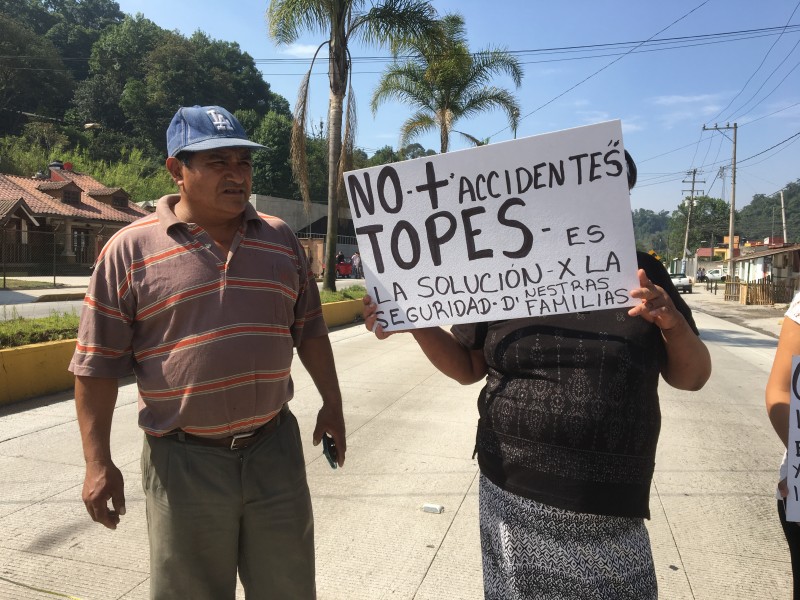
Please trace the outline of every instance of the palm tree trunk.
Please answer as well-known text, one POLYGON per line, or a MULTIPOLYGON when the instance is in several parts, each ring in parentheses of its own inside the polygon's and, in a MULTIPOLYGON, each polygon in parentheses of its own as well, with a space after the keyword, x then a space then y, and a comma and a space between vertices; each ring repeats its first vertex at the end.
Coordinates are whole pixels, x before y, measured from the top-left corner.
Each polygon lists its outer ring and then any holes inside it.
POLYGON ((337 195, 338 169, 342 145, 342 127, 344 94, 332 90, 329 97, 328 136, 328 217, 325 260, 325 274, 323 280, 323 290, 336 291, 336 279, 335 260, 338 238, 338 199, 337 195))

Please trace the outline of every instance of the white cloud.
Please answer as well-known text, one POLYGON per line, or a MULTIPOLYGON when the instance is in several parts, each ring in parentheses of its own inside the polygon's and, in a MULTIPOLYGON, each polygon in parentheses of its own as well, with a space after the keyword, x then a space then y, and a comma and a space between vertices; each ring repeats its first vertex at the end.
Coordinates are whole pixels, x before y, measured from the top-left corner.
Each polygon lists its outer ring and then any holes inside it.
POLYGON ((627 134, 645 130, 646 129, 644 125, 640 124, 640 117, 633 117, 626 119, 622 119, 622 128, 623 134, 627 134))
POLYGON ((317 49, 318 46, 301 44, 291 44, 291 45, 281 48, 280 52, 297 58, 312 58, 317 49))
POLYGON ((687 104, 708 103, 713 101, 717 96, 709 94, 705 94, 703 95, 672 95, 655 97, 652 101, 655 105, 672 106, 682 104, 687 104))
POLYGON ((719 102, 719 94, 680 95, 676 94, 653 97, 650 101, 654 105, 667 108, 667 112, 661 115, 659 119, 665 129, 671 129, 683 122, 702 122, 718 114, 723 107, 719 102))
POLYGON ((609 120, 611 118, 608 112, 595 110, 590 110, 588 111, 579 111, 578 115, 584 124, 592 124, 609 120))

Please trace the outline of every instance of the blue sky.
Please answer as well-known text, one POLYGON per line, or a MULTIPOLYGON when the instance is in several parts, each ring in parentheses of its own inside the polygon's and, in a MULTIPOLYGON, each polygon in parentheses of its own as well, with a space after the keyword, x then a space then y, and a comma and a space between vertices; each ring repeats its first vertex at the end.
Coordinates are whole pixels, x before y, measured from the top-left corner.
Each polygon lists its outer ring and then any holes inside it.
MULTIPOLYGON (((736 207, 745 206, 756 193, 771 194, 800 177, 800 135, 773 149, 768 149, 800 132, 800 29, 780 31, 786 25, 800 26, 800 2, 793 0, 676 0, 669 2, 533 2, 529 0, 433 0, 438 13, 460 12, 465 19, 470 48, 475 51, 491 47, 517 52, 526 74, 517 93, 522 110, 518 138, 611 119, 622 119, 625 145, 639 166, 639 182, 631 197, 632 208, 674 211, 691 186, 688 171, 697 168, 697 190, 730 201, 732 141, 719 132, 703 131, 702 126, 738 122, 736 207), (648 44, 588 49, 582 52, 540 52, 547 49, 651 40, 648 44), (654 43, 659 40, 761 29, 778 28, 777 33, 697 38, 654 43)), ((264 15, 268 1, 240 0, 226 4, 201 0, 188 4, 161 0, 118 0, 124 13, 140 13, 162 27, 188 35, 199 29, 216 39, 238 42, 257 62, 272 89, 294 104, 302 75, 308 68, 307 57, 326 37, 319 33, 306 35, 296 47, 278 47, 269 39, 264 15)), ((399 126, 411 113, 409 106, 385 103, 374 117, 368 104, 385 62, 357 60, 361 57, 388 57, 388 52, 372 47, 352 46, 359 123, 356 143, 370 154, 386 144, 397 148, 399 126)), ((513 138, 501 112, 458 123, 457 129, 496 142, 513 138)), ((322 60, 312 80, 310 116, 317 122, 327 115, 328 87, 322 60)), ((417 139, 425 147, 438 150, 437 135, 417 139)), ((466 147, 459 137, 452 138, 451 150, 466 147)), ((513 88, 511 80, 499 77, 495 84, 513 88)))

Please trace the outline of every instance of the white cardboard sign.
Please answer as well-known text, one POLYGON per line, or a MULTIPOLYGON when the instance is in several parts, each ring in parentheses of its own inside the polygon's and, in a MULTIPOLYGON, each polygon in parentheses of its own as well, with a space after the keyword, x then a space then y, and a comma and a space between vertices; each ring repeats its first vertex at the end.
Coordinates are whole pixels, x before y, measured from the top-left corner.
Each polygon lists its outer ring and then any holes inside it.
POLYGON ((345 173, 344 178, 369 293, 378 305, 378 320, 387 331, 461 323, 599 310, 634 305, 628 291, 638 286, 636 257, 620 120, 345 173))
POLYGON ((792 377, 790 387, 790 410, 787 461, 787 475, 788 495, 785 509, 787 521, 800 522, 800 397, 798 397, 798 388, 800 384, 800 356, 794 355, 792 359, 792 377))

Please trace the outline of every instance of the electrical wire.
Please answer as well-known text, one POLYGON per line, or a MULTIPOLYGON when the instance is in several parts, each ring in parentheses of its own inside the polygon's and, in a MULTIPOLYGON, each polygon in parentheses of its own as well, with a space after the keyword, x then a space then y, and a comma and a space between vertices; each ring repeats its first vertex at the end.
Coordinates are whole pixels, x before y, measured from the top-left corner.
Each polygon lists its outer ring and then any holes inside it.
MULTIPOLYGON (((657 36, 670 28, 707 4, 711 0, 704 0, 703 2, 656 33, 646 40, 640 43, 630 50, 602 67, 545 103, 528 113, 518 119, 518 123, 531 116, 592 78, 621 60, 635 49, 652 40, 657 36)), ((511 127, 507 126, 487 137, 491 138, 511 127)))
MULTIPOLYGON (((709 123, 718 119, 720 115, 724 113, 743 92, 764 64, 769 55, 780 40, 784 33, 783 30, 767 51, 758 67, 753 72, 747 80, 744 85, 736 95, 718 114, 706 123, 709 123)), ((800 5, 800 0, 798 2, 791 14, 784 27, 788 27, 795 13, 800 5)))

